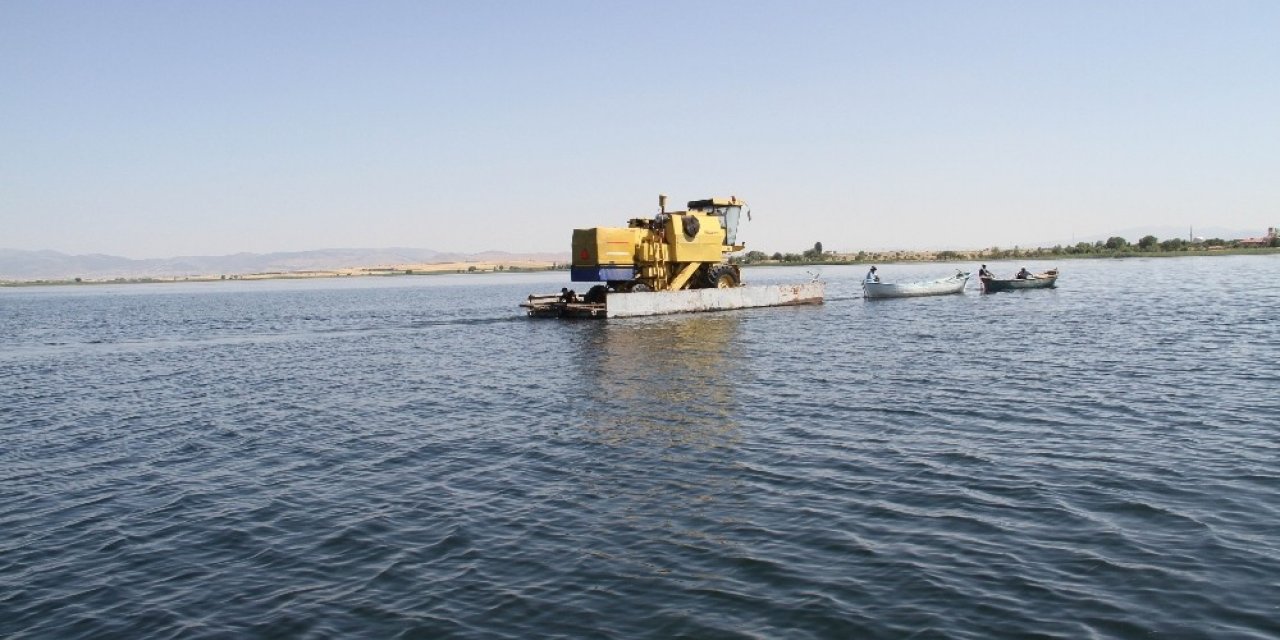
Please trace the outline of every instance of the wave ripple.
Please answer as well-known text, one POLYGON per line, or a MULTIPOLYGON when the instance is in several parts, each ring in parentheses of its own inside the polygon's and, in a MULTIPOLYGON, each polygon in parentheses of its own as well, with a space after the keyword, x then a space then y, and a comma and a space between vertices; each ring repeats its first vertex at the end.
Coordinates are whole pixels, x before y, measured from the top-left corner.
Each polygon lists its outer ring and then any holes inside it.
MULTIPOLYGON (((1233 258, 1065 263, 1059 290, 866 303, 857 296, 858 269, 827 268, 828 305, 602 323, 524 322, 512 304, 531 291, 556 289, 558 274, 494 280, 403 279, 398 285, 355 283, 0 290, 0 572, 0 637, 697 637, 701 638, 1106 637, 1280 637, 1276 576, 1280 574, 1280 445, 1275 444, 1278 287, 1280 260, 1233 258)), ((768 270, 754 279, 803 279, 802 270, 768 270)), ((951 266, 896 266, 907 277, 951 266)))

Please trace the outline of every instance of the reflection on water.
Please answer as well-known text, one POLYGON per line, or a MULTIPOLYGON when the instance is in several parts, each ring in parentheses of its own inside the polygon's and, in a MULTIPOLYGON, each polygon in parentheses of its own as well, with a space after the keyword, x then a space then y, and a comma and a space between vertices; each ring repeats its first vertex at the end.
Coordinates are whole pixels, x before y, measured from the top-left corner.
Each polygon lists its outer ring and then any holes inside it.
POLYGON ((643 599, 644 585, 675 576, 701 583, 725 580, 724 569, 677 559, 684 550, 703 558, 747 554, 724 538, 724 528, 738 522, 735 514, 750 510, 745 504, 751 494, 733 471, 739 463, 741 430, 737 418, 743 363, 741 315, 728 313, 674 316, 595 323, 584 332, 572 359, 581 410, 575 412, 584 437, 578 445, 591 452, 591 462, 580 469, 578 490, 591 514, 573 527, 588 532, 581 537, 585 557, 577 561, 591 573, 624 592, 636 587, 636 601, 643 599))
POLYGON ((578 368, 583 392, 585 428, 606 443, 616 443, 639 440, 670 446, 686 445, 717 446, 732 442, 738 426, 734 419, 735 391, 742 365, 740 315, 725 313, 600 322, 587 333, 573 361, 578 368))

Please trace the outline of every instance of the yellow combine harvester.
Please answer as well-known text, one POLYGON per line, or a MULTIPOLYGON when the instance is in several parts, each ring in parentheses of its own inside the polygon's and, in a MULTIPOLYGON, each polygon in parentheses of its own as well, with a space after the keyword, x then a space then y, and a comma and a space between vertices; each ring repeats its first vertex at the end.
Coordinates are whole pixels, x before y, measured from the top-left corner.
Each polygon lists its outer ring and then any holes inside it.
POLYGON ((727 254, 743 250, 744 246, 736 242, 739 220, 746 203, 734 197, 689 201, 687 211, 666 211, 666 196, 659 196, 659 212, 655 217, 630 219, 626 228, 599 227, 573 230, 571 280, 575 282, 603 282, 602 288, 594 288, 587 296, 594 298, 607 291, 622 292, 671 291, 694 288, 729 288, 741 285, 740 268, 726 262, 727 254))
POLYGON ((745 249, 737 240, 739 221, 747 203, 734 197, 689 201, 687 211, 666 211, 666 196, 659 195, 659 213, 651 218, 632 218, 626 227, 599 227, 573 230, 570 281, 598 283, 581 296, 565 287, 560 294, 533 294, 522 305, 532 317, 568 317, 613 318, 800 304, 821 304, 823 297, 823 285, 818 281, 797 285, 742 286, 740 267, 727 263, 727 255, 745 249))

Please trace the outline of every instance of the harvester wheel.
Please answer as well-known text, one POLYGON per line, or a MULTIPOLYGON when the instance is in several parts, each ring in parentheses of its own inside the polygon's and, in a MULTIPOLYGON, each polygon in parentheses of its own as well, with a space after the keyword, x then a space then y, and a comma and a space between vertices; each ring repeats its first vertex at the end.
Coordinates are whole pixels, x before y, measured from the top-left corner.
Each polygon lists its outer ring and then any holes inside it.
POLYGON ((710 267, 706 272, 706 286, 710 288, 732 288, 739 286, 739 278, 738 271, 731 265, 723 264, 710 267))

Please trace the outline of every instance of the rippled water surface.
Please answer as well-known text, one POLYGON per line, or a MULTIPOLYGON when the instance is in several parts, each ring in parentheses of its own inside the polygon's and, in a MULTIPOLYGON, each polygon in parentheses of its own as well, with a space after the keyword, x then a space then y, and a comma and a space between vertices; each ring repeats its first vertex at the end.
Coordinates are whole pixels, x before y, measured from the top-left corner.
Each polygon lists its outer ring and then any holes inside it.
MULTIPOLYGON (((1058 290, 874 301, 859 298, 860 267, 826 267, 827 305, 610 321, 531 321, 515 305, 529 293, 559 290, 564 274, 3 289, 0 297, 0 638, 195 637, 690 637, 703 638, 1280 637, 1280 255, 1109 261, 1064 261, 1058 290)), ((889 281, 945 275, 957 265, 883 265, 889 281)), ((756 282, 805 280, 805 269, 754 269, 746 277, 756 282)))

